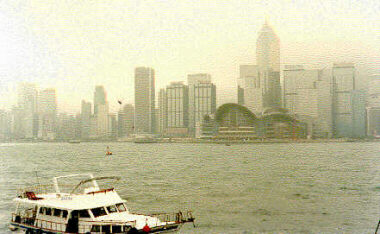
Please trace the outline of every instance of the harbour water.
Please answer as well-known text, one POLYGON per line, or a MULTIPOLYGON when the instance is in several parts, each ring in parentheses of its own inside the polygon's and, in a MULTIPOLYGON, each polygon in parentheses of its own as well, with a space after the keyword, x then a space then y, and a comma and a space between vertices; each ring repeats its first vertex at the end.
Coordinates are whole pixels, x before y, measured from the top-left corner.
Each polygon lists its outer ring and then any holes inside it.
POLYGON ((246 144, 233 144, 229 146, 221 144, 180 144, 176 143, 154 144, 112 143, 82 143, 78 144, 60 143, 0 143, 0 233, 8 233, 8 224, 13 207, 12 200, 16 193, 17 188, 36 183, 48 183, 51 177, 75 173, 91 172, 99 176, 122 176, 122 181, 115 184, 118 191, 127 201, 131 211, 141 213, 171 212, 188 209, 194 212, 196 229, 187 223, 179 233, 373 233, 380 216, 380 142, 348 143, 246 144), (113 152, 112 156, 105 156, 107 144, 113 152))

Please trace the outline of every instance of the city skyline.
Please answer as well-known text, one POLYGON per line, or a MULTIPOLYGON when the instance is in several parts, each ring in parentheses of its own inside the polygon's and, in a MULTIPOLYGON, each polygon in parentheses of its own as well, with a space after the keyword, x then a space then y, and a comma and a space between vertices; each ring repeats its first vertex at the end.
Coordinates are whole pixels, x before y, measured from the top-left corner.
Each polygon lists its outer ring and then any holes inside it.
POLYGON ((379 17, 376 13, 380 8, 380 4, 375 1, 340 1, 333 3, 312 2, 309 7, 305 3, 289 4, 285 2, 261 3, 239 1, 234 4, 218 4, 197 2, 168 4, 164 3, 120 3, 120 5, 84 2, 80 4, 60 3, 42 6, 42 2, 32 5, 16 2, 4 4, 0 19, 6 27, 0 28, 4 36, 2 42, 10 46, 3 48, 2 63, 3 69, 0 82, 0 94, 8 96, 0 101, 0 109, 9 109, 16 99, 15 88, 18 82, 24 81, 40 84, 42 88, 56 88, 57 92, 59 111, 79 112, 81 99, 91 100, 93 89, 96 85, 103 85, 109 94, 110 109, 114 112, 118 109, 117 99, 121 99, 125 103, 133 103, 133 69, 139 66, 147 66, 155 68, 157 81, 156 90, 164 87, 172 81, 186 80, 187 75, 193 73, 209 73, 218 88, 218 105, 227 102, 236 101, 236 82, 239 64, 255 64, 256 39, 267 12, 277 12, 269 17, 269 23, 281 39, 281 64, 300 64, 316 68, 322 68, 336 62, 353 62, 363 78, 379 69, 379 17), (105 7, 113 16, 97 11, 100 7, 105 7), (147 24, 153 24, 151 30, 143 31, 147 24), (99 18, 104 19, 103 24, 97 24, 99 18), (76 88, 66 85, 75 82, 76 88), (76 12, 70 11, 75 6, 76 12), (151 20, 154 15, 158 20, 151 20), (137 19, 132 21, 135 13, 137 19), (89 28, 85 22, 94 27, 89 28), (78 22, 72 20, 80 18, 78 22), (82 15, 91 12, 88 16, 82 15))

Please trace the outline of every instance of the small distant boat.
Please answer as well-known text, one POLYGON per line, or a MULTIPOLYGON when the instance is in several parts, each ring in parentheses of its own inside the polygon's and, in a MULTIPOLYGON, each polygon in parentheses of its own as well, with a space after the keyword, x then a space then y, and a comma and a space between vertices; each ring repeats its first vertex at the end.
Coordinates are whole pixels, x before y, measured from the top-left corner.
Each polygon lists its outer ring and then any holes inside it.
POLYGON ((80 142, 80 140, 69 140, 68 143, 75 144, 79 144, 80 142))
POLYGON ((107 146, 106 156, 107 155, 112 155, 112 153, 109 148, 109 146, 107 146))

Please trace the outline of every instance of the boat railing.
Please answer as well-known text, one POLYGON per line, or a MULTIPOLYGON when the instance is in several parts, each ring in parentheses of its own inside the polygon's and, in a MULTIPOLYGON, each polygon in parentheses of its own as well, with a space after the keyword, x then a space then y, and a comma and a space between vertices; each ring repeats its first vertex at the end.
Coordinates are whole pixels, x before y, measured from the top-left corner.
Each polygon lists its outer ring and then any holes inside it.
MULTIPOLYGON (((39 219, 29 216, 24 216, 16 213, 12 213, 12 222, 14 223, 21 224, 36 228, 40 228, 49 231, 53 231, 66 232, 67 221, 55 221, 43 219, 39 219)), ((97 225, 100 226, 116 226, 114 225, 134 227, 136 226, 136 221, 115 221, 111 220, 105 221, 93 221, 87 220, 89 221, 80 220, 78 227, 78 233, 86 233, 92 230, 93 227, 97 225)))
MULTIPOLYGON (((54 184, 36 184, 38 185, 33 185, 17 189, 17 195, 20 197, 26 198, 26 192, 32 192, 37 195, 38 194, 56 193, 54 186, 54 184)), ((60 184, 62 185, 59 185, 61 193, 68 193, 72 194, 72 189, 77 185, 75 184, 60 184)), ((80 190, 77 192, 73 193, 75 194, 81 194, 80 190)))
POLYGON ((149 215, 157 218, 162 222, 172 222, 179 223, 194 222, 194 218, 191 211, 187 211, 183 212, 179 211, 180 212, 166 213, 157 213, 151 214, 149 215))

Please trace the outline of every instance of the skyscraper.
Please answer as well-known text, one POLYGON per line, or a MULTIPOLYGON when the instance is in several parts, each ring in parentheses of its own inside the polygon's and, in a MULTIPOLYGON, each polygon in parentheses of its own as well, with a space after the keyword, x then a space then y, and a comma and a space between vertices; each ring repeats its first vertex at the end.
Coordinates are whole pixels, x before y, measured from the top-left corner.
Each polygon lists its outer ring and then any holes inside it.
POLYGON ((352 97, 352 93, 355 89, 355 69, 354 64, 350 63, 334 63, 332 71, 332 76, 333 104, 332 102, 333 110, 333 133, 335 137, 353 137, 353 114, 352 97))
POLYGON ((38 101, 38 118, 39 122, 38 126, 39 128, 38 133, 38 137, 42 139, 48 140, 52 140, 55 139, 56 131, 57 104, 56 99, 56 93, 55 89, 46 89, 39 92, 38 101))
POLYGON ((272 27, 266 22, 265 22, 259 33, 256 45, 256 56, 257 64, 260 70, 264 71, 269 70, 276 72, 280 72, 280 42, 272 27))
POLYGON ((266 21, 259 32, 256 44, 256 57, 257 65, 240 65, 240 76, 238 80, 238 102, 243 104, 253 112, 260 115, 266 108, 272 108, 281 107, 281 95, 280 72, 280 43, 279 39, 272 28, 266 21))
POLYGON ((259 71, 257 65, 240 65, 240 76, 238 80, 238 88, 240 88, 240 95, 244 95, 239 97, 240 101, 244 103, 245 106, 253 112, 257 114, 261 113, 263 109, 263 102, 262 98, 263 94, 259 71))
POLYGON ((90 137, 91 118, 92 114, 92 110, 91 108, 92 106, 90 102, 86 102, 85 100, 82 100, 81 107, 81 139, 89 139, 90 137))
POLYGON ((189 99, 188 90, 188 86, 184 85, 183 82, 173 82, 166 88, 167 106, 167 133, 174 136, 184 136, 188 134, 188 124, 189 114, 188 109, 189 99))
POLYGON ((159 125, 158 132, 162 134, 163 134, 167 127, 167 104, 166 91, 163 87, 159 92, 158 102, 159 108, 159 119, 158 123, 159 125))
POLYGON ((25 138, 36 138, 38 134, 38 125, 37 102, 37 89, 35 84, 29 83, 21 83, 18 88, 18 106, 22 111, 22 124, 21 124, 25 138))
POLYGON ((104 87, 100 85, 99 85, 95 87, 94 98, 94 114, 95 116, 98 112, 98 105, 105 105, 107 97, 106 96, 106 92, 104 91, 104 87))
POLYGON ((368 99, 367 116, 367 135, 370 136, 378 137, 380 134, 380 74, 375 74, 370 76, 369 95, 368 99))
POLYGON ((130 136, 134 131, 134 108, 132 104, 125 104, 121 110, 119 110, 118 117, 118 137, 122 138, 123 137, 130 136))
POLYGON ((332 133, 331 106, 331 89, 330 85, 331 81, 331 76, 330 71, 317 69, 309 70, 304 69, 303 66, 297 65, 292 66, 285 66, 284 73, 284 107, 289 110, 291 114, 295 114, 297 119, 307 124, 308 135, 315 137, 331 137, 332 133))
POLYGON ((216 87, 211 81, 211 75, 202 73, 200 74, 189 74, 188 77, 189 101, 189 131, 192 136, 196 135, 195 134, 195 127, 200 126, 205 116, 208 115, 214 114, 216 110, 216 87))
POLYGON ((94 115, 96 119, 96 132, 97 138, 107 138, 109 129, 109 108, 108 103, 106 97, 106 93, 103 86, 96 86, 94 94, 94 115))
POLYGON ((135 70, 135 133, 153 133, 155 128, 154 123, 155 125, 155 73, 153 69, 148 67, 136 67, 135 70))

